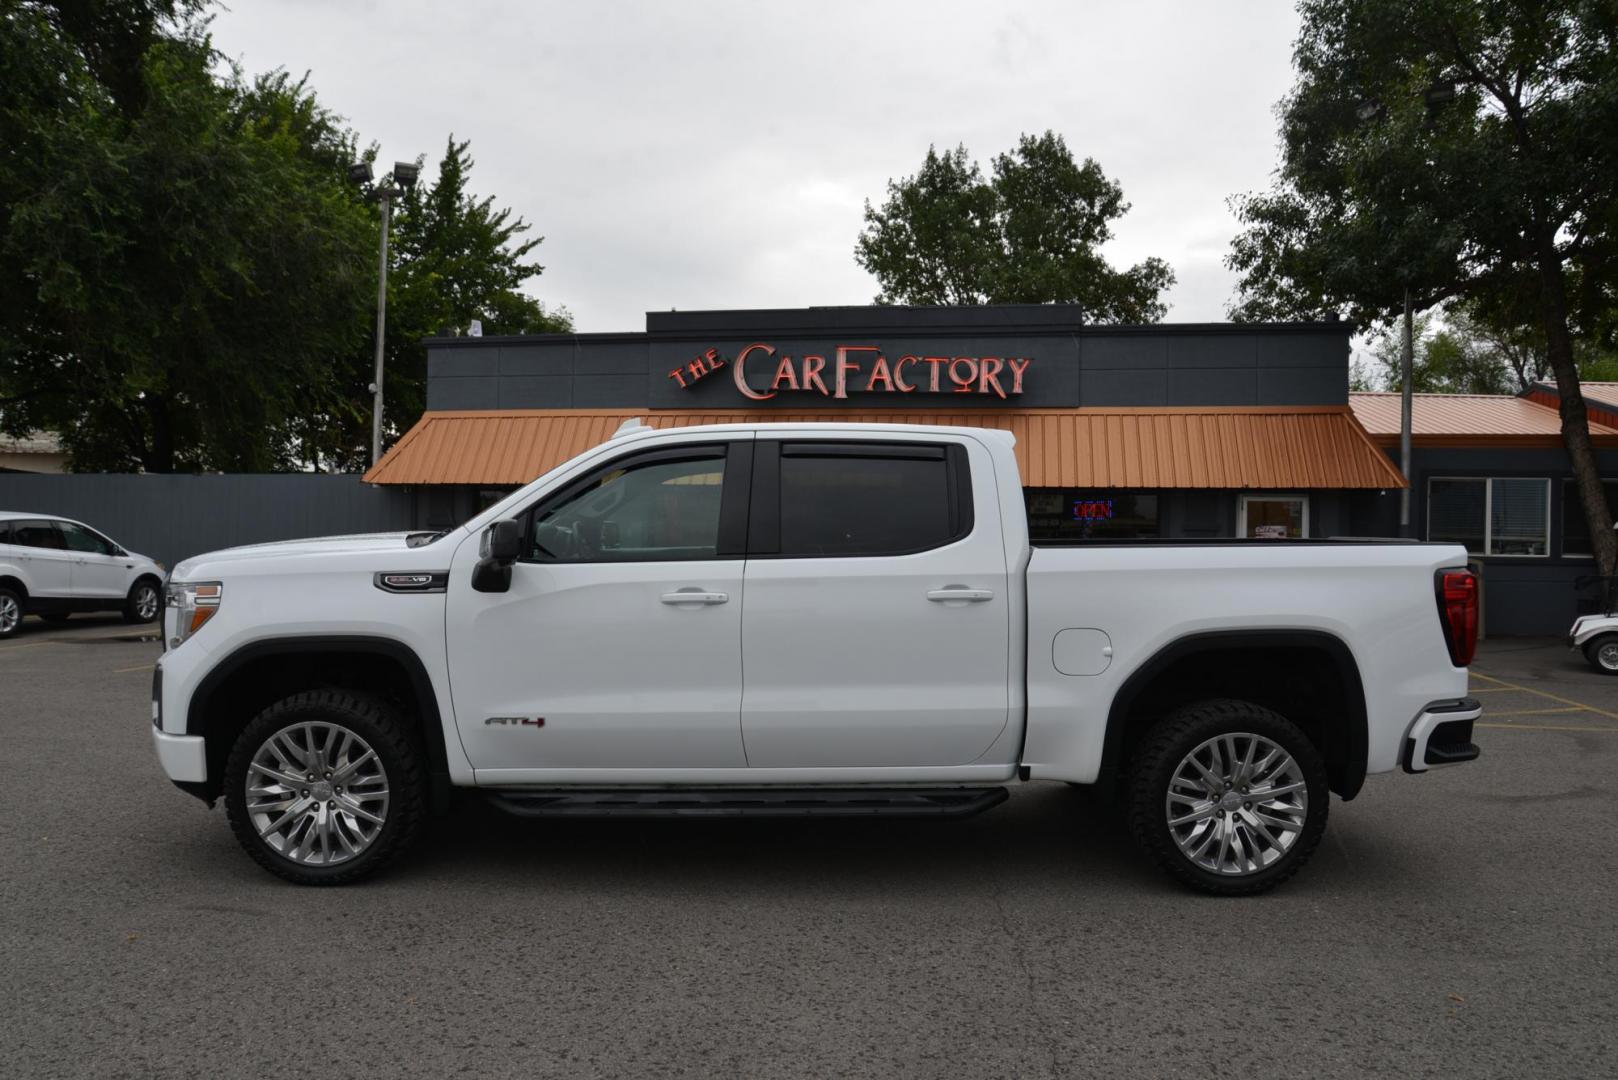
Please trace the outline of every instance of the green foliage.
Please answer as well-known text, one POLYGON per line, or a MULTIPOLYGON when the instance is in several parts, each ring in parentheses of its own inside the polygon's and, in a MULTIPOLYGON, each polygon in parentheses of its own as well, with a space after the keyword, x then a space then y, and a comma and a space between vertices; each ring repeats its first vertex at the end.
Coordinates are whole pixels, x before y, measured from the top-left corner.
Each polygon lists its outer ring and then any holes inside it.
MULTIPOLYGON (((364 303, 366 226, 363 209, 333 174, 314 163, 312 141, 335 143, 325 153, 342 157, 344 137, 297 83, 215 78, 216 56, 198 27, 188 24, 149 38, 132 74, 96 66, 101 43, 62 40, 40 10, 24 5, 3 23, 7 55, 35 47, 47 50, 62 78, 54 95, 6 101, 8 117, 26 132, 28 151, 6 159, 7 213, 0 254, 11 267, 4 284, 0 376, 7 428, 41 427, 59 432, 76 468, 166 471, 193 469, 265 470, 285 463, 265 437, 318 393, 331 357, 355 340, 364 303), (296 113, 306 120, 300 131, 288 121, 296 113)), ((120 43, 129 37, 103 21, 92 26, 120 43)))
POLYGON ((1392 321, 1409 294, 1417 311, 1455 299, 1491 330, 1522 342, 1538 334, 1548 368, 1566 402, 1563 430, 1604 572, 1611 573, 1618 558, 1578 388, 1578 351, 1610 343, 1618 295, 1618 1, 1550 0, 1534 3, 1467 0, 1300 0, 1301 28, 1294 55, 1298 82, 1281 107, 1282 160, 1272 190, 1234 200, 1243 227, 1227 260, 1240 277, 1232 318, 1277 319, 1342 313, 1362 323, 1392 321))
MULTIPOLYGON (((496 209, 493 198, 469 195, 466 181, 474 163, 467 153, 469 143, 449 137, 435 181, 412 188, 395 206, 391 232, 384 389, 384 444, 395 440, 425 408, 426 352, 421 339, 441 333, 465 333, 474 319, 480 320, 484 335, 572 331, 571 316, 563 309, 553 310, 520 290, 523 283, 541 274, 544 268, 528 258, 543 238, 522 238, 532 227, 506 209, 496 209)), ((354 414, 332 414, 321 432, 306 439, 308 456, 356 470, 368 463, 371 420, 368 392, 374 369, 374 329, 350 355, 344 371, 348 388, 364 406, 354 414)))
POLYGON ((1303 27, 1295 50, 1298 84, 1281 106, 1283 157, 1276 184, 1269 192, 1237 198, 1234 205, 1245 226, 1227 261, 1242 275, 1234 318, 1309 317, 1333 310, 1367 322, 1393 318, 1408 286, 1422 308, 1456 295, 1477 298, 1515 326, 1538 321, 1539 262, 1547 242, 1581 279, 1583 314, 1593 320, 1612 300, 1610 245, 1618 177, 1618 10, 1610 0, 1523 5, 1452 0, 1303 0, 1303 27), (1432 92, 1453 86, 1453 100, 1432 92))
MULTIPOLYGON (((1436 325, 1429 316, 1416 316, 1413 329, 1412 389, 1416 393, 1503 394, 1517 391, 1510 365, 1491 343, 1477 336, 1465 325, 1436 325)), ((1372 340, 1370 348, 1374 364, 1374 388, 1395 391, 1402 389, 1402 326, 1396 324, 1378 333, 1372 340)))
POLYGON ((887 200, 880 209, 865 204, 866 227, 856 242, 855 260, 876 277, 882 289, 877 304, 954 305, 1010 303, 1075 303, 1083 306, 1090 321, 1107 323, 1159 321, 1167 309, 1159 296, 1175 279, 1164 261, 1152 257, 1124 271, 1113 270, 1098 250, 1112 237, 1111 223, 1128 211, 1120 186, 1107 178, 1093 158, 1077 163, 1061 136, 1047 131, 1042 137, 1023 135, 1014 151, 994 158, 992 178, 986 179, 962 146, 940 155, 931 147, 917 175, 889 182, 887 200))
MULTIPOLYGON (((367 458, 379 212, 346 178, 356 139, 303 82, 279 71, 250 81, 222 63, 197 15, 200 4, 109 0, 94 4, 11 1, 0 8, 0 430, 58 432, 76 469, 261 471, 305 467, 362 466, 367 458)), ((395 277, 390 283, 388 404, 405 424, 421 409, 422 336, 482 316, 490 332, 567 328, 567 320, 516 289, 541 268, 523 260, 538 240, 512 244, 528 226, 465 194, 466 145, 452 142, 439 182, 405 200, 396 217, 395 277)))

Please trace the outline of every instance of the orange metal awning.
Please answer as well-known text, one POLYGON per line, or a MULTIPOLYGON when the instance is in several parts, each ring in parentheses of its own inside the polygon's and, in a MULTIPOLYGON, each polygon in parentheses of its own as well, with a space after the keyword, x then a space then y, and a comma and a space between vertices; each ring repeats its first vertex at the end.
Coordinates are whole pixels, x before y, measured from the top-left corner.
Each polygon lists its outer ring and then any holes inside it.
MULTIPOLYGON (((1414 446, 1501 447, 1562 447, 1561 423, 1554 395, 1543 401, 1534 396, 1417 393, 1412 395, 1412 437, 1414 446)), ((1357 419, 1375 441, 1385 447, 1398 446, 1401 426, 1401 398, 1397 392, 1351 392, 1350 405, 1357 419)), ((1594 445, 1605 448, 1618 446, 1618 430, 1600 423, 1593 414, 1589 426, 1594 445)), ((1609 384, 1595 383, 1598 388, 1609 384)))
POLYGON ((1193 408, 1129 408, 921 410, 520 410, 428 412, 364 477, 369 483, 410 485, 521 485, 611 437, 622 423, 636 417, 655 428, 734 423, 853 422, 987 427, 1012 431, 1025 485, 1032 487, 1278 489, 1358 488, 1377 489, 1405 487, 1405 479, 1346 407, 1201 407, 1193 408))

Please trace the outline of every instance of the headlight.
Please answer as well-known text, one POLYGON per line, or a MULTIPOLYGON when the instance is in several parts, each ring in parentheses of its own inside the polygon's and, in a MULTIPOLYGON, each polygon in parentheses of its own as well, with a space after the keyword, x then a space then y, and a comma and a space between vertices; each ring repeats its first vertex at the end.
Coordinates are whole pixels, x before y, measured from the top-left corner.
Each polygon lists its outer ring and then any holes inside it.
POLYGON ((217 582, 170 582, 166 588, 166 605, 176 610, 174 634, 169 643, 170 648, 177 647, 195 633, 218 612, 222 599, 222 584, 217 582))

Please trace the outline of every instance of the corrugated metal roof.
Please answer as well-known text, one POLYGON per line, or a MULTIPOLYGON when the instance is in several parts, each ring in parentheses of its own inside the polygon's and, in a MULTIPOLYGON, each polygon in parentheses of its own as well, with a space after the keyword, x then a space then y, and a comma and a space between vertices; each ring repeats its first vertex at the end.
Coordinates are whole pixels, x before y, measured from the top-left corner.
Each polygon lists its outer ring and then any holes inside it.
MULTIPOLYGON (((1501 395, 1414 394, 1412 404, 1412 439, 1439 439, 1459 443, 1471 442, 1484 443, 1492 440, 1560 441, 1560 418, 1555 409, 1523 397, 1501 395)), ((1399 437, 1401 420, 1401 405, 1399 393, 1350 393, 1350 403, 1356 417, 1372 437, 1382 440, 1399 437)), ((1591 422, 1592 435, 1618 438, 1618 430, 1591 422)))
POLYGON ((1403 487, 1405 480, 1345 408, 1224 408, 1101 409, 843 410, 774 411, 754 410, 517 410, 428 412, 364 477, 378 484, 434 484, 521 485, 611 437, 624 421, 637 417, 656 429, 704 424, 839 422, 926 424, 997 428, 1014 432, 1025 485, 1036 487, 1286 489, 1403 487))

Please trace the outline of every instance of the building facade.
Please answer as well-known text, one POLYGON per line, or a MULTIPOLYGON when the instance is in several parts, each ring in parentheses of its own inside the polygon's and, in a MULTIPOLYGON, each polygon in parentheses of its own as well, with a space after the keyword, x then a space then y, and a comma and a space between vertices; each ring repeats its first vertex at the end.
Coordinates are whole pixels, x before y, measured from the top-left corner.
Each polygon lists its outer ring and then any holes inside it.
MULTIPOLYGON (((1351 327, 1343 323, 1087 326, 1072 306, 1015 305, 975 308, 862 307, 649 313, 645 332, 429 339, 427 411, 365 478, 374 484, 414 488, 418 526, 449 526, 609 436, 631 418, 655 427, 724 422, 841 420, 997 427, 1016 433, 1031 528, 1036 538, 1164 538, 1398 536, 1402 474, 1397 466, 1397 398, 1390 440, 1386 400, 1348 392, 1351 327)), ((1557 438, 1554 411, 1524 398, 1503 398, 1503 407, 1472 406, 1453 416, 1429 402, 1418 407, 1412 498, 1413 535, 1464 542, 1484 567, 1487 629, 1498 633, 1560 633, 1578 607, 1572 579, 1592 569, 1565 508, 1566 457, 1557 438)), ((1618 478, 1618 429, 1597 437, 1609 441, 1618 478)))

